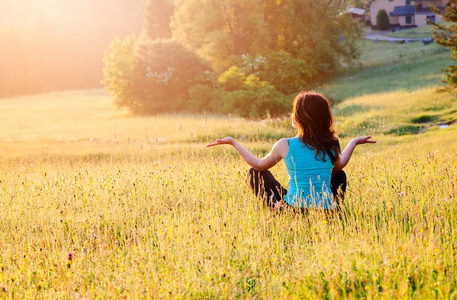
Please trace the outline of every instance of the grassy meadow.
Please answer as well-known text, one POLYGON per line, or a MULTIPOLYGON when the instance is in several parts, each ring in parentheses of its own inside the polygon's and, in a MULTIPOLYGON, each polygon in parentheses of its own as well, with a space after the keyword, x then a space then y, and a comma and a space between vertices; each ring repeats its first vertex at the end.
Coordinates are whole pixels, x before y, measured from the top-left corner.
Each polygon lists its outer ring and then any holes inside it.
MULTIPOLYGON (((378 144, 358 146, 346 170, 349 184, 342 214, 330 218, 313 211, 307 216, 285 212, 279 214, 262 206, 245 185, 247 166, 231 147, 204 148, 207 142, 226 135, 235 136, 257 155, 264 155, 279 137, 294 135, 287 119, 252 120, 206 115, 170 115, 150 117, 134 117, 115 108, 109 96, 101 91, 79 91, 0 99, 0 230, 0 298, 59 298, 74 299, 115 298, 326 298, 407 299, 426 298, 455 299, 457 295, 457 142, 457 125, 451 122, 457 118, 456 95, 436 92, 437 80, 432 84, 381 90, 373 77, 364 76, 357 72, 374 72, 384 64, 378 61, 354 73, 353 77, 365 81, 368 89, 357 94, 357 82, 340 79, 323 88, 328 92, 348 92, 334 109, 343 148, 355 135, 373 135, 378 144), (450 122, 450 127, 442 129, 438 126, 450 122)), ((283 184, 287 181, 286 169, 282 162, 271 170, 283 184)), ((433 59, 443 63, 442 52, 428 48, 433 59)), ((423 54, 411 55, 408 61, 422 60, 423 54)), ((440 71, 428 70, 431 78, 437 77, 440 71)), ((383 44, 387 47, 405 46, 383 44)), ((366 47, 380 47, 378 43, 366 47)))
POLYGON ((432 37, 433 31, 433 27, 432 25, 429 25, 425 26, 414 28, 400 30, 396 30, 395 32, 388 33, 387 36, 394 37, 398 37, 403 38, 407 37, 412 38, 425 38, 432 37))
POLYGON ((419 42, 414 42, 406 44, 402 44, 383 42, 376 42, 364 40, 359 42, 359 48, 362 49, 360 59, 361 65, 353 67, 352 71, 347 72, 338 78, 322 86, 318 90, 324 94, 335 103, 342 102, 348 98, 393 91, 414 91, 426 87, 431 87, 440 85, 444 77, 441 69, 452 63, 450 59, 450 51, 436 44, 424 45, 419 42))

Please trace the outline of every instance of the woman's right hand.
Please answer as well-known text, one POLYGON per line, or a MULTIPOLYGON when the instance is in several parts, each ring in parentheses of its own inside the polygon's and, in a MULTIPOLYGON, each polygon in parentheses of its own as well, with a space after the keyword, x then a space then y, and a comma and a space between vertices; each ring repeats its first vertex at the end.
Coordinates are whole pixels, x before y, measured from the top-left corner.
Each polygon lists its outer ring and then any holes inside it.
POLYGON ((211 147, 219 145, 228 144, 233 145, 233 144, 235 141, 235 139, 231 137, 226 137, 222 139, 218 139, 214 142, 207 145, 206 148, 211 147))
POLYGON ((354 138, 352 141, 356 144, 354 145, 358 145, 368 143, 375 143, 377 142, 371 139, 373 137, 369 136, 362 136, 364 137, 360 137, 354 138))

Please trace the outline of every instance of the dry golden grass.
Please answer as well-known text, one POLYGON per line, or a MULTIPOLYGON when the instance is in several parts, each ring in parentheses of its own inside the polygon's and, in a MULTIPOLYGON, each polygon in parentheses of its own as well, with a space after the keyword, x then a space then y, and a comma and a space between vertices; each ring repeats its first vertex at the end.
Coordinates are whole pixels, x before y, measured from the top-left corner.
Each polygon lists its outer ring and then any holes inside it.
MULTIPOLYGON (((7 298, 283 298, 439 298, 448 299, 456 296, 457 220, 456 125, 440 130, 432 128, 423 134, 401 136, 381 134, 389 128, 365 129, 365 133, 374 133, 379 144, 360 146, 346 170, 349 184, 343 215, 328 218, 313 211, 307 216, 272 212, 261 205, 245 185, 247 167, 230 147, 204 149, 206 141, 225 134, 235 135, 259 156, 268 151, 277 137, 294 133, 286 125, 288 120, 249 121, 232 118, 175 115, 155 117, 131 117, 114 109, 108 96, 97 92, 76 92, 0 100, 0 249, 0 298, 7 298)), ((370 98, 351 99, 343 105, 375 106, 379 108, 339 117, 338 130, 351 136, 350 122, 381 116, 402 125, 404 110, 424 102, 412 96, 400 105, 406 94, 380 95, 383 101, 370 98)), ((282 182, 286 182, 286 168, 281 164, 271 170, 282 182)), ((432 98, 439 104, 447 98, 432 98)), ((426 95, 433 95, 432 90, 423 90, 426 95)))

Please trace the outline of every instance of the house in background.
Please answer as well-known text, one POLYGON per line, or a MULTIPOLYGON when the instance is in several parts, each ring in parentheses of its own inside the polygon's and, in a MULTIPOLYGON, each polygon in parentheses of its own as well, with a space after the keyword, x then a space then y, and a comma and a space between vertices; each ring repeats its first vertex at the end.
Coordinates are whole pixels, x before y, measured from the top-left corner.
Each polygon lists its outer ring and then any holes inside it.
POLYGON ((443 10, 445 5, 448 0, 370 0, 370 17, 372 28, 376 28, 376 20, 379 10, 385 9, 389 17, 390 23, 392 27, 419 27, 427 25, 427 20, 438 22, 442 21, 441 15, 434 13, 429 7, 435 7, 443 10))

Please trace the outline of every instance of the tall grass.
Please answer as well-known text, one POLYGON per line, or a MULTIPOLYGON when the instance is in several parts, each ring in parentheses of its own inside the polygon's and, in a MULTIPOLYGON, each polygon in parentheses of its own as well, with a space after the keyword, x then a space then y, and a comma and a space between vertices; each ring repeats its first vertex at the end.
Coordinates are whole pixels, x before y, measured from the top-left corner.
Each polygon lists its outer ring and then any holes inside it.
MULTIPOLYGON (((379 144, 360 146, 346 169, 349 184, 342 214, 328 217, 312 211, 309 215, 297 215, 291 212, 277 213, 262 206, 245 185, 247 166, 230 147, 204 149, 205 142, 221 134, 233 134, 255 153, 261 155, 269 150, 277 136, 293 134, 286 120, 251 121, 210 116, 169 116, 136 118, 114 110, 106 95, 64 94, 0 100, 0 114, 12 116, 8 121, 1 121, 0 198, 0 298, 328 298, 448 298, 456 296, 457 222, 456 126, 412 136, 383 135, 381 130, 372 131, 379 144)), ((392 102, 359 98, 344 105, 376 106, 370 117, 389 112, 397 116, 399 94, 391 94, 392 102)), ((353 134, 345 124, 362 112, 338 116, 339 132, 353 134)), ((286 169, 280 164, 271 170, 281 182, 286 183, 286 169)), ((409 100, 412 107, 421 102, 419 98, 409 100)))

